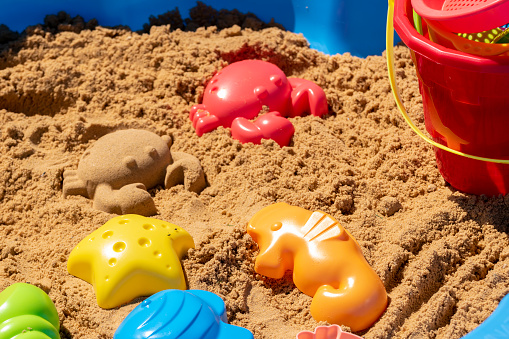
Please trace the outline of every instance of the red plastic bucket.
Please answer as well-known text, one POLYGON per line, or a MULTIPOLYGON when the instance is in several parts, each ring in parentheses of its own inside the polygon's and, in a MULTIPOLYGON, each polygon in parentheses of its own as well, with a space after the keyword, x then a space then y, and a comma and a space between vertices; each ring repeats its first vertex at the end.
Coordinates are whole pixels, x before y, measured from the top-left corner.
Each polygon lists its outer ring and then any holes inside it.
MULTIPOLYGON (((426 129, 436 143, 468 155, 509 161, 509 58, 483 57, 468 54, 441 46, 430 41, 415 30, 413 24, 413 14, 410 0, 395 0, 394 17, 394 26, 401 39, 411 50, 419 81, 420 92, 422 96, 426 129)), ((451 186, 466 193, 492 195, 505 194, 509 193, 509 164, 476 160, 435 147, 435 151, 438 168, 444 178, 451 186)))

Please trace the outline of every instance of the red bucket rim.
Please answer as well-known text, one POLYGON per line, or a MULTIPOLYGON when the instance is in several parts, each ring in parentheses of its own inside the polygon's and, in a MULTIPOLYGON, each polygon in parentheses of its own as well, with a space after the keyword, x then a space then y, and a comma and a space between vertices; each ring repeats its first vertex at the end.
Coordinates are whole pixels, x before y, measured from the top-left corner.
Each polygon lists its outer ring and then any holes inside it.
POLYGON ((413 51, 437 63, 453 67, 472 71, 490 73, 509 73, 509 57, 485 57, 473 55, 447 48, 432 42, 417 32, 409 18, 412 18, 412 11, 411 0, 395 0, 394 28, 404 43, 413 51))

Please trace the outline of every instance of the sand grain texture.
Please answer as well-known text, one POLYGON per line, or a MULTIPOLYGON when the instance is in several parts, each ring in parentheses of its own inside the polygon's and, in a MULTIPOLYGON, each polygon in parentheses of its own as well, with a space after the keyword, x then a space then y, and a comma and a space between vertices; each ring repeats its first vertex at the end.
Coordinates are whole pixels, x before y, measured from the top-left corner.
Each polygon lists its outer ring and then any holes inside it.
MULTIPOLYGON (((509 197, 486 198, 460 193, 446 185, 437 169, 432 148, 412 133, 398 113, 391 95, 384 56, 375 56, 362 59, 346 55, 327 56, 308 48, 304 37, 275 28, 254 31, 236 26, 219 31, 214 27, 200 28, 195 32, 171 31, 168 26, 151 27, 149 35, 99 26, 94 30, 54 33, 37 29, 3 49, 0 55, 0 291, 15 282, 29 282, 44 289, 55 303, 61 320, 63 338, 110 338, 123 319, 142 299, 112 310, 98 308, 92 286, 66 273, 67 256, 76 244, 115 215, 92 209, 92 201, 80 196, 62 197, 63 170, 76 169, 81 156, 98 138, 117 129, 138 128, 173 137, 172 151, 186 152, 201 160, 208 186, 199 194, 185 190, 182 184, 168 189, 158 186, 150 190, 159 214, 155 217, 181 226, 193 236, 197 247, 182 261, 191 287, 213 291, 225 299, 230 323, 249 328, 257 338, 291 339, 301 330, 312 330, 318 325, 309 314, 311 298, 296 290, 289 275, 278 281, 254 274, 253 266, 258 247, 245 232, 246 223, 259 209, 278 201, 331 214, 359 241, 365 256, 384 283, 390 298, 388 309, 376 324, 361 334, 366 338, 459 338, 480 324, 509 290, 509 197), (323 118, 307 116, 290 119, 297 130, 289 147, 281 148, 270 140, 258 145, 238 143, 224 127, 198 138, 188 118, 189 108, 200 101, 206 83, 216 71, 230 63, 247 58, 263 59, 277 64, 287 75, 315 81, 326 93, 331 112, 323 118)), ((408 48, 396 47, 398 84, 413 119, 423 128, 422 102, 408 48)))

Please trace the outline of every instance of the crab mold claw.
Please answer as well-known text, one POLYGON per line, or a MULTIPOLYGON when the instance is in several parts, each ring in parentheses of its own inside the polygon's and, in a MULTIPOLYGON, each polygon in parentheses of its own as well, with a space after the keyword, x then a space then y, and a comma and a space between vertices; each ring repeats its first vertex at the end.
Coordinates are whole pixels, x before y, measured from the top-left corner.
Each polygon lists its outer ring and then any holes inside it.
POLYGON ((205 108, 203 104, 199 104, 192 106, 190 110, 190 114, 189 117, 192 122, 194 128, 195 122, 195 118, 198 112, 205 110, 205 108))
POLYGON ((126 185, 117 190, 112 189, 108 184, 101 184, 96 187, 93 203, 94 209, 116 214, 125 214, 136 213, 144 216, 148 216, 158 213, 154 202, 145 185, 141 183, 135 183, 126 185))
POLYGON ((325 94, 321 87, 310 81, 298 78, 290 78, 289 81, 293 89, 291 96, 292 102, 292 113, 289 117, 301 116, 307 113, 316 116, 322 116, 328 113, 328 106, 325 94))
POLYGON ((80 179, 76 170, 65 170, 63 173, 63 185, 62 183, 63 197, 65 198, 70 195, 80 195, 88 197, 88 191, 87 193, 86 183, 80 179))
POLYGON ((183 184, 186 190, 197 193, 201 192, 206 186, 205 174, 198 159, 191 155, 180 152, 174 152, 173 155, 174 163, 167 168, 165 180, 165 187, 169 188, 179 184, 183 184))
POLYGON ((210 113, 203 104, 199 104, 192 107, 190 111, 190 118, 198 136, 202 136, 203 134, 211 131, 215 129, 220 126, 221 126, 221 122, 217 116, 209 114, 210 113))
POLYGON ((251 142, 255 144, 260 144, 262 139, 271 139, 278 143, 282 147, 288 145, 295 131, 294 127, 290 121, 283 117, 277 112, 270 112, 261 116, 254 122, 244 118, 237 118, 232 122, 231 133, 233 138, 238 140, 243 143, 251 142))
POLYGON ((223 300, 218 296, 210 292, 198 290, 183 291, 179 290, 164 290, 146 299, 127 316, 115 332, 114 339, 132 338, 137 339, 163 338, 168 339, 176 338, 183 339, 227 339, 231 338, 242 339, 253 339, 252 333, 247 329, 227 324, 225 306, 223 300))

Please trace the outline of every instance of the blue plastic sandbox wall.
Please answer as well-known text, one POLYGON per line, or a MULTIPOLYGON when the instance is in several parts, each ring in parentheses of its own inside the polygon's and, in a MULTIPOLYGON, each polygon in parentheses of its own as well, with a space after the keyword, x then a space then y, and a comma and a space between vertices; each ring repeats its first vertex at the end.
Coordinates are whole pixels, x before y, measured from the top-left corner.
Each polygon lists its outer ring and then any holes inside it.
MULTIPOLYGON (((303 34, 310 43, 311 47, 328 54, 332 54, 348 52, 359 57, 370 55, 380 55, 385 48, 385 24, 387 8, 387 2, 383 0, 251 0, 245 1, 203 0, 202 2, 216 9, 237 9, 242 12, 251 12, 267 23, 272 18, 288 30, 303 34)), ((42 23, 45 15, 54 14, 62 10, 68 12, 71 16, 80 15, 87 21, 95 17, 102 26, 127 25, 133 30, 141 29, 144 23, 148 23, 149 16, 162 14, 178 7, 183 18, 188 17, 189 9, 197 5, 194 0, 85 0, 81 1, 71 0, 0 0, 0 24, 5 24, 12 30, 20 32, 27 26, 42 23)))

